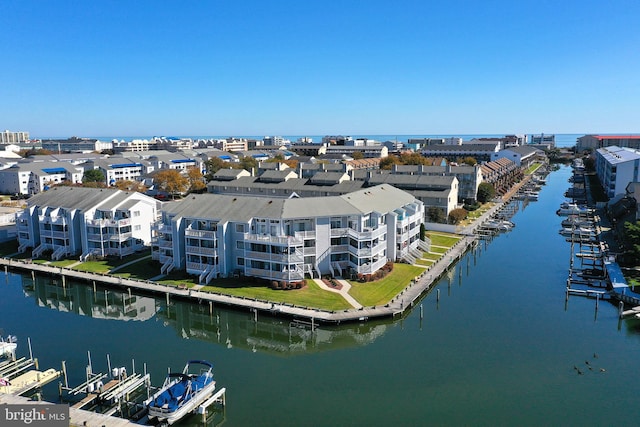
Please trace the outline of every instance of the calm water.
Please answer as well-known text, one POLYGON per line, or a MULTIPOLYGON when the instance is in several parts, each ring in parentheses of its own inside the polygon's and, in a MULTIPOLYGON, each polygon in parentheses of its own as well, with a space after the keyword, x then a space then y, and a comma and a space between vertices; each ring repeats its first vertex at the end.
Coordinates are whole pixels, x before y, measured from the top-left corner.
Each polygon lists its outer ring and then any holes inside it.
MULTIPOLYGON (((136 296, 131 302, 126 295, 83 286, 72 286, 65 290, 45 280, 11 274, 0 286, 0 329, 20 337, 20 354, 26 355, 26 337, 30 337, 41 368, 57 367, 66 359, 72 384, 83 382, 88 350, 92 355, 94 370, 106 372, 106 353, 115 365, 131 367, 132 357, 139 372, 146 362, 154 384, 160 384, 168 367, 179 370, 187 359, 200 358, 214 361, 218 383, 228 388, 225 426, 266 426, 511 425, 629 425, 638 421, 637 397, 640 390, 640 374, 636 366, 640 347, 640 320, 618 320, 616 306, 602 301, 596 314, 595 301, 573 296, 565 305, 564 290, 568 269, 569 246, 558 233, 560 218, 555 215, 571 171, 567 167, 551 174, 538 202, 530 203, 515 215, 516 228, 467 255, 441 283, 439 304, 434 291, 423 299, 424 319, 417 308, 402 321, 369 323, 319 329, 314 333, 289 327, 289 322, 261 317, 257 325, 248 313, 217 310, 209 317, 208 307, 178 303, 167 306, 165 301, 136 296), (585 373, 578 376, 574 364, 585 373)), ((44 390, 52 401, 58 396, 55 385, 44 390)), ((196 426, 197 418, 188 421, 196 426)))

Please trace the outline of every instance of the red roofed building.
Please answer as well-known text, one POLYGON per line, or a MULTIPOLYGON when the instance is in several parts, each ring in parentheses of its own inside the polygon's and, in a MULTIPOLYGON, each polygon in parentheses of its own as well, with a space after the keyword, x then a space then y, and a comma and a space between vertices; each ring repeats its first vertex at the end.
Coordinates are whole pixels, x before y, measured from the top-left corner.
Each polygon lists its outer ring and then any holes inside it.
POLYGON ((611 146, 626 147, 636 149, 640 149, 640 135, 585 135, 577 139, 577 150, 580 151, 589 150, 594 151, 597 149, 611 146))

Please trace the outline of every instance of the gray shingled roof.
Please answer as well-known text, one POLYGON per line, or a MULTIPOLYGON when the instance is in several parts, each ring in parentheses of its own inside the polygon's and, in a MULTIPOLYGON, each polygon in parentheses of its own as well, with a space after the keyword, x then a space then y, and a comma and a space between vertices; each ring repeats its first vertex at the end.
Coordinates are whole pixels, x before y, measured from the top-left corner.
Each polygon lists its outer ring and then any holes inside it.
POLYGON ((389 185, 381 185, 338 196, 301 198, 299 199, 267 198, 213 194, 192 195, 183 200, 165 204, 163 208, 167 213, 181 217, 217 219, 224 222, 229 221, 241 221, 246 222, 255 217, 290 219, 337 215, 344 215, 366 213, 374 211, 384 213, 402 206, 415 200, 412 195, 389 185))
POLYGON ((54 187, 49 190, 39 193, 29 198, 27 202, 29 206, 39 206, 62 207, 68 209, 77 209, 83 211, 90 209, 103 202, 109 197, 112 197, 118 194, 121 190, 101 189, 74 187, 54 187))

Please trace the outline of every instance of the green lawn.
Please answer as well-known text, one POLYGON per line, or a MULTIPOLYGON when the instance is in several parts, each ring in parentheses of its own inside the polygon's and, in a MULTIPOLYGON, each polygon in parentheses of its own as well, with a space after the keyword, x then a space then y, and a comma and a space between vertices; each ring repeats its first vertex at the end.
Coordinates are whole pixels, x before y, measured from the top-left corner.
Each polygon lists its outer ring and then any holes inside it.
POLYGON ((442 254, 438 254, 423 252, 423 258, 430 260, 436 261, 440 259, 442 256, 442 254))
POLYGON ((422 265, 426 267, 433 265, 435 261, 434 260, 422 259, 418 259, 417 261, 416 259, 416 264, 422 265))
POLYGON ((322 290, 313 280, 306 280, 306 285, 303 289, 289 290, 275 290, 263 285, 256 285, 252 283, 243 283, 238 279, 220 279, 212 282, 213 286, 205 286, 200 290, 215 292, 239 297, 254 298, 280 303, 293 304, 299 306, 317 308, 332 311, 337 311, 352 308, 351 305, 338 294, 322 290))
POLYGON ((444 247, 436 246, 432 244, 430 248, 430 252, 439 254, 443 254, 451 247, 449 246, 444 247))
MULTIPOLYGON (((88 261, 72 268, 76 270, 103 274, 108 272, 114 268, 124 264, 149 255, 149 250, 142 253, 130 255, 121 259, 116 257, 108 257, 102 260, 88 261)), ((155 271, 157 271, 156 275, 159 274, 159 268, 155 271)))
POLYGON ((161 264, 157 261, 149 259, 143 259, 137 262, 121 268, 111 274, 115 276, 144 280, 148 280, 160 274, 161 264))
POLYGON ((53 261, 48 264, 52 266, 63 267, 68 267, 68 266, 77 262, 79 261, 76 259, 62 259, 64 260, 53 261))
POLYGON ((447 234, 441 233, 436 234, 428 232, 426 234, 431 241, 432 245, 441 246, 452 247, 455 243, 461 239, 461 237, 457 235, 453 234, 445 233, 447 234))
POLYGON ((378 306, 386 304, 408 285, 412 279, 422 272, 424 268, 406 264, 394 264, 394 268, 392 272, 381 280, 372 282, 362 283, 355 281, 348 281, 352 284, 349 294, 364 306, 378 306))

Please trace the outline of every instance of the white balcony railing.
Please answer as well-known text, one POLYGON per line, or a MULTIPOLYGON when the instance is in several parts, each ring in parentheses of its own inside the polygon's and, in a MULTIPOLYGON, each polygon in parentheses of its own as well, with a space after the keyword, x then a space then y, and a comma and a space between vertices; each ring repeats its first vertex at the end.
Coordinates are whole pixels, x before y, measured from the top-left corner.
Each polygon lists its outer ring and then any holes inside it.
POLYGON ((268 243, 281 245, 294 246, 303 246, 303 238, 296 236, 275 236, 264 234, 244 233, 243 237, 245 241, 251 241, 263 243, 268 243))
POLYGON ((298 252, 290 254, 276 254, 264 252, 246 251, 245 256, 246 259, 251 259, 264 260, 283 263, 289 264, 290 263, 299 263, 303 262, 303 257, 302 253, 298 252))
POLYGON ((215 232, 213 231, 203 230, 199 230, 191 229, 187 228, 186 230, 185 228, 185 236, 190 237, 195 237, 211 239, 215 239, 215 232))
POLYGON ((195 246, 186 245, 185 248, 185 253, 188 254, 201 254, 214 256, 218 253, 217 252, 215 248, 211 248, 195 246))

